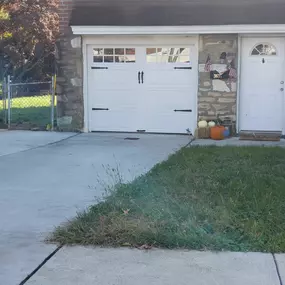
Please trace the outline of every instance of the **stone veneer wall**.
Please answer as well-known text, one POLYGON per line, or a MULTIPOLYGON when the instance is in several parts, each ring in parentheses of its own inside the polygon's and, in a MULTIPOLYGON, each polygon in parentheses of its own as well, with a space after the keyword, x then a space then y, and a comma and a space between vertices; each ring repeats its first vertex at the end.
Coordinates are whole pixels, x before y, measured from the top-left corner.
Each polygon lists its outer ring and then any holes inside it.
POLYGON ((69 20, 73 4, 73 0, 61 0, 59 9, 60 23, 60 38, 58 39, 56 52, 57 64, 57 86, 56 90, 57 94, 57 124, 59 130, 68 130, 73 131, 82 130, 84 121, 83 88, 82 80, 83 76, 83 58, 81 44, 81 37, 74 36, 69 25, 69 20))
POLYGON ((199 38, 199 81, 198 104, 198 120, 204 119, 208 120, 217 118, 218 114, 221 119, 228 117, 235 121, 236 121, 237 84, 236 80, 230 79, 221 80, 217 79, 210 79, 210 72, 205 72, 205 64, 209 55, 212 65, 212 70, 223 70, 230 61, 234 59, 236 68, 238 65, 238 35, 201 35, 199 38), (224 61, 220 59, 222 53, 226 53, 227 57, 224 61))

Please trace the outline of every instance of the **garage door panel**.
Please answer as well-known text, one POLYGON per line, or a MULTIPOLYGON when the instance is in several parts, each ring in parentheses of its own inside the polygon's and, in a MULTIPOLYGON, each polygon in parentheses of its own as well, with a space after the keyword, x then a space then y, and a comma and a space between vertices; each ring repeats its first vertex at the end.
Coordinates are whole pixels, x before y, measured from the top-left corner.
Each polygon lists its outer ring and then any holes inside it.
POLYGON ((93 94, 90 95, 91 103, 93 108, 97 106, 105 106, 109 108, 121 109, 125 109, 127 107, 133 108, 137 108, 138 106, 137 107, 138 94, 135 93, 135 89, 134 91, 126 90, 115 90, 115 92, 109 92, 114 90, 110 89, 106 89, 108 90, 95 90, 93 94))
POLYGON ((179 113, 169 114, 169 112, 161 112, 159 115, 159 120, 157 120, 157 118, 154 114, 148 117, 150 123, 147 126, 147 131, 149 132, 160 133, 187 133, 187 129, 191 129, 193 117, 186 113, 179 113))
POLYGON ((103 111, 93 112, 91 118, 91 119, 93 126, 92 131, 108 131, 129 132, 134 132, 138 129, 136 129, 137 122, 136 124, 135 120, 130 120, 130 117, 134 117, 136 116, 136 112, 122 112, 122 110, 117 110, 113 109, 109 111, 103 111))
POLYGON ((145 75, 145 84, 154 88, 166 89, 171 88, 177 89, 177 87, 182 88, 188 88, 189 90, 189 84, 191 84, 191 69, 190 71, 186 70, 175 70, 171 68, 168 69, 170 70, 158 69, 152 70, 148 70, 145 75))
POLYGON ((91 79, 96 87, 97 85, 96 90, 129 90, 130 88, 134 88, 136 87, 138 83, 138 79, 137 70, 134 70, 133 67, 129 69, 114 69, 110 68, 105 70, 96 70, 92 71, 92 77, 91 79))
POLYGON ((186 133, 186 129, 192 129, 193 124, 195 108, 194 104, 195 100, 189 96, 189 89, 181 89, 179 90, 163 90, 163 92, 155 90, 148 90, 149 98, 146 104, 146 110, 148 110, 146 118, 144 122, 147 130, 151 132, 181 133, 186 133))

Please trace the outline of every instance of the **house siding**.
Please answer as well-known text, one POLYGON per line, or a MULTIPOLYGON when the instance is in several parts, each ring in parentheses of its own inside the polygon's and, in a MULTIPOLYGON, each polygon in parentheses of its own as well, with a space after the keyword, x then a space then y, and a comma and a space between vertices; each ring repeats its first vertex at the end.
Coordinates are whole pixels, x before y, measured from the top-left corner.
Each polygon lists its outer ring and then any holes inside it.
POLYGON ((208 120, 217 118, 218 115, 222 119, 228 117, 232 119, 230 120, 236 121, 237 107, 237 80, 231 79, 218 80, 216 79, 210 79, 210 72, 205 72, 205 64, 209 56, 212 64, 212 70, 216 69, 222 69, 228 65, 228 61, 234 60, 236 69, 238 65, 238 34, 226 35, 222 35, 201 35, 199 39, 199 80, 198 103, 198 120, 204 119, 208 120), (226 53, 227 57, 223 63, 221 59, 221 53, 226 53))

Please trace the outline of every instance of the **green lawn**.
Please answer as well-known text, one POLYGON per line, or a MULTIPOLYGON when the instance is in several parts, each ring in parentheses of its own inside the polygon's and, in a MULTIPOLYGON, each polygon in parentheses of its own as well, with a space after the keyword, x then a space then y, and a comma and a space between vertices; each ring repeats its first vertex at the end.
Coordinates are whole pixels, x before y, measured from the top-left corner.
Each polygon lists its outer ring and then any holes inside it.
POLYGON ((192 147, 183 149, 164 162, 154 167, 148 174, 137 179, 131 184, 118 184, 107 199, 103 202, 90 208, 65 225, 56 229, 49 241, 64 244, 119 246, 125 245, 136 246, 145 244, 168 248, 184 248, 206 250, 256 251, 269 252, 285 252, 285 149, 277 148, 247 147, 226 147, 222 148, 214 147, 192 147))
MULTIPOLYGON (((11 106, 11 124, 29 124, 32 126, 45 126, 51 123, 51 98, 48 94, 44 96, 40 96, 26 97, 16 98, 12 99, 11 106)), ((3 103, 0 99, 0 112, 3 111, 3 103)))

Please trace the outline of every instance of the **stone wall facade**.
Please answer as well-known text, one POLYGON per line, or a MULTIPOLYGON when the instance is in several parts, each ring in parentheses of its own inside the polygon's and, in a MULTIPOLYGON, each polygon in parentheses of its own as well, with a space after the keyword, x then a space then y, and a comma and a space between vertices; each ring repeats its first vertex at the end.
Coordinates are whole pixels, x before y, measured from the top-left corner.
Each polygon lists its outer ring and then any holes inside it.
POLYGON ((226 35, 201 35, 199 38, 199 79, 198 102, 198 120, 204 119, 209 120, 216 119, 219 115, 220 119, 229 118, 233 121, 236 121, 237 105, 237 79, 232 77, 225 79, 211 79, 211 75, 209 69, 219 72, 221 74, 225 71, 229 71, 230 66, 237 75, 238 59, 238 34, 230 35, 226 35), (208 62, 211 68, 205 70, 205 66, 208 62))
POLYGON ((56 87, 57 99, 57 125, 59 130, 63 130, 78 131, 83 129, 84 119, 83 87, 83 67, 82 42, 81 37, 74 36, 69 25, 69 20, 73 5, 73 0, 61 0, 59 9, 60 23, 60 37, 57 42, 56 56, 57 62, 57 83, 56 87))

